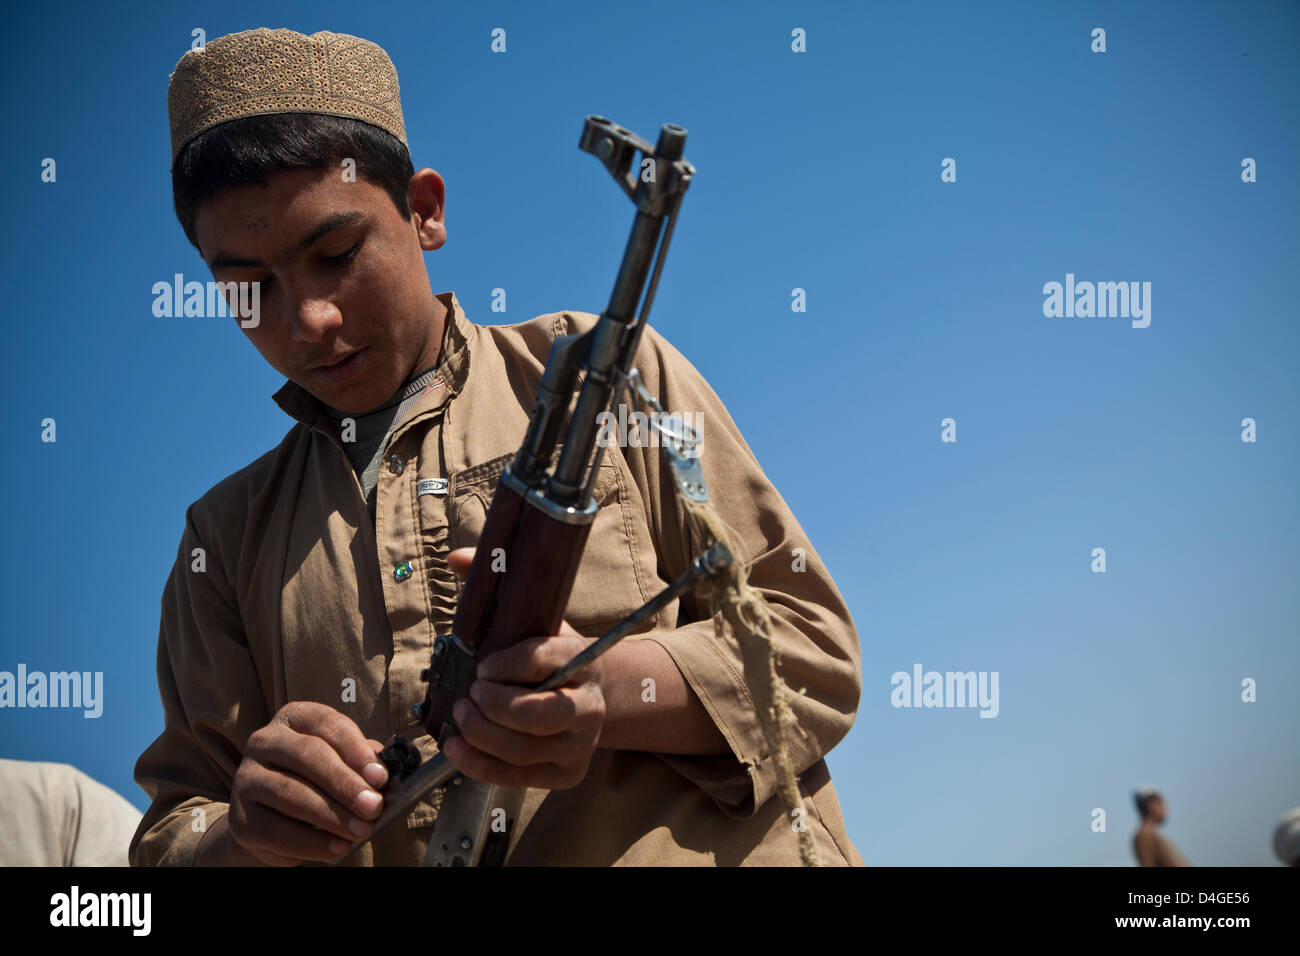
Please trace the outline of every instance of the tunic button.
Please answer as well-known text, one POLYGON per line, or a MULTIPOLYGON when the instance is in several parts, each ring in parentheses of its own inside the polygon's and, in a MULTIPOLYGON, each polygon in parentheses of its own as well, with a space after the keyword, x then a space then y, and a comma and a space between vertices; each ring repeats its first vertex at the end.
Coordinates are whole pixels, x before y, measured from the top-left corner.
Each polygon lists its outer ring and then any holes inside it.
POLYGON ((388 463, 390 471, 396 475, 403 474, 405 463, 401 456, 394 454, 390 456, 388 463))
POLYGON ((411 576, 413 570, 411 562, 408 560, 395 567, 394 572, 394 577, 398 582, 402 582, 411 576))

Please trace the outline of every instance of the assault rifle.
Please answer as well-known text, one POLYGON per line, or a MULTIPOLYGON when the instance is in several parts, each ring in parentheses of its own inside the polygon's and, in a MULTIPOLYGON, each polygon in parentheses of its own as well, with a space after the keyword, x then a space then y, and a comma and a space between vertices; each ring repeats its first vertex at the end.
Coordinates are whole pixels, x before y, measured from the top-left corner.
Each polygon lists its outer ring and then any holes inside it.
MULTIPOLYGON (((593 492, 605 444, 597 441, 600 415, 625 388, 655 409, 661 447, 676 480, 676 493, 705 502, 709 493, 697 457, 698 434, 681 417, 667 416, 641 382, 633 365, 683 198, 696 169, 682 157, 687 131, 677 125, 663 124, 655 147, 602 116, 587 116, 578 148, 599 158, 636 207, 636 215, 608 306, 591 331, 557 338, 551 348, 522 446, 502 471, 449 634, 437 635, 429 668, 421 675, 428 685, 425 700, 413 708, 415 718, 442 746, 458 732, 451 714, 453 704, 468 693, 478 659, 533 636, 558 633, 597 508, 593 492), (499 548, 509 557, 504 572, 492 569, 499 548), (553 469, 548 471, 563 431, 563 448, 553 469), (630 173, 637 152, 643 158, 630 173)), ((442 753, 421 765, 418 750, 397 736, 382 755, 393 776, 375 832, 407 814, 431 789, 446 787, 424 865, 500 865, 522 802, 523 790, 502 788, 463 778, 442 753)), ((555 689, 680 595, 727 568, 734 559, 724 544, 714 541, 677 580, 534 689, 555 689)))

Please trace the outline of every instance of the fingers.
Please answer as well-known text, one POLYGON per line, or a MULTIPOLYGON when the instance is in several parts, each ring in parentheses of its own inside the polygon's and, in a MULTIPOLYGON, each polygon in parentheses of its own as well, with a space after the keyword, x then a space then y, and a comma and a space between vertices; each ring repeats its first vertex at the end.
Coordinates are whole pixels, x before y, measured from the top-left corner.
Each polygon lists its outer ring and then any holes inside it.
POLYGON ((374 739, 367 739, 366 742, 373 752, 374 759, 363 767, 362 775, 374 789, 379 790, 387 785, 389 776, 386 766, 378 759, 384 749, 384 745, 374 739))
POLYGON ((369 835, 372 801, 361 802, 357 799, 360 792, 370 792, 364 783, 341 799, 330 794, 348 787, 348 783, 337 783, 343 774, 351 775, 325 743, 317 738, 305 737, 297 745, 271 754, 251 748, 246 757, 251 763, 242 794, 245 802, 260 804, 351 841, 369 835), (334 779, 333 786, 323 786, 319 781, 323 778, 334 779), (270 763, 261 762, 269 756, 270 763))
POLYGON ((352 842, 369 837, 384 802, 376 789, 387 783, 388 773, 376 757, 382 745, 364 736, 353 720, 325 705, 309 702, 294 702, 282 708, 269 724, 250 736, 232 786, 229 826, 234 841, 265 862, 280 866, 308 860, 332 860, 346 855, 352 842))
POLYGON ((504 685, 495 685, 496 692, 490 695, 487 688, 478 695, 480 703, 469 698, 458 701, 453 709, 457 727, 470 744, 478 749, 516 765, 526 765, 550 762, 562 763, 576 759, 576 752, 598 736, 604 715, 604 697, 587 689, 555 691, 538 694, 527 692, 514 696, 521 689, 504 685))
POLYGON ((457 769, 475 779, 507 786, 525 786, 562 789, 578 785, 584 778, 603 726, 606 709, 599 683, 591 682, 541 693, 517 686, 478 680, 472 687, 470 697, 458 701, 452 711, 461 735, 448 740, 444 749, 457 769))
MULTIPOLYGON (((471 686, 469 696, 457 702, 456 707, 465 706, 470 715, 480 714, 488 721, 504 729, 540 737, 546 737, 599 724, 604 718, 604 700, 597 687, 586 684, 539 692, 524 687, 487 681, 477 681, 471 686)), ((458 712, 453 708, 457 726, 463 728, 458 712)))
MULTIPOLYGON (((264 766, 295 774, 330 798, 365 820, 377 817, 383 800, 362 774, 370 773, 375 780, 380 777, 379 771, 367 768, 369 764, 379 764, 372 749, 352 719, 326 706, 308 702, 297 702, 283 707, 268 726, 251 737, 245 754, 264 766)), ((381 765, 377 765, 385 780, 388 772, 381 765)))
MULTIPOLYGON (((502 683, 539 684, 575 657, 594 641, 584 638, 571 628, 566 622, 562 622, 561 631, 567 630, 567 635, 530 638, 482 658, 476 670, 476 677, 502 683)), ((569 683, 578 683, 591 678, 593 665, 576 673, 569 683)))
POLYGON ((449 552, 447 558, 448 566, 457 574, 464 576, 468 574, 476 549, 472 546, 455 549, 449 552))
POLYGON ((462 773, 475 780, 506 787, 530 787, 551 790, 561 790, 574 787, 585 778, 590 759, 590 752, 580 766, 561 766, 550 763, 522 767, 511 764, 485 754, 470 745, 461 737, 454 737, 447 741, 444 751, 452 764, 462 773))
POLYGON ((345 715, 325 705, 306 701, 292 703, 280 709, 275 719, 281 721, 298 733, 319 738, 329 745, 338 761, 331 761, 331 781, 336 788, 334 796, 346 804, 351 804, 360 790, 369 789, 371 784, 367 777, 376 782, 372 786, 383 787, 387 782, 387 770, 377 759, 376 742, 365 738, 356 723, 345 715), (353 773, 339 773, 338 762, 353 773))
MULTIPOLYGON (((268 864, 280 866, 294 866, 306 860, 326 862, 338 859, 347 854, 350 848, 349 842, 286 816, 260 804, 254 804, 243 808, 240 813, 238 841, 243 847, 268 864)), ((232 834, 236 822, 232 820, 232 834)), ((232 815, 236 812, 232 805, 232 815)))
MULTIPOLYGON (((534 787, 556 790, 577 786, 585 777, 606 717, 600 662, 591 663, 574 674, 562 689, 535 693, 529 688, 545 680, 595 642, 582 636, 566 621, 561 622, 558 635, 530 638, 481 659, 468 697, 458 701, 452 711, 460 734, 446 741, 443 751, 460 772, 476 780, 509 787, 534 787)), ((474 555, 472 547, 452 551, 447 560, 457 573, 466 573, 474 555)))

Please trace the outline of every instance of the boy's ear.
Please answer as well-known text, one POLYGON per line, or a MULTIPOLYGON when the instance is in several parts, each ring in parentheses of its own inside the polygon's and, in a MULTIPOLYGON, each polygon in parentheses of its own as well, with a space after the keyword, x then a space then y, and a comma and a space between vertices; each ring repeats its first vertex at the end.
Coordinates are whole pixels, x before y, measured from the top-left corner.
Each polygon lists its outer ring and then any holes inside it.
POLYGON ((445 185, 440 175, 432 169, 424 168, 413 174, 408 186, 408 201, 411 209, 412 223, 416 227, 422 249, 429 251, 439 248, 445 243, 446 237, 444 214, 445 185))

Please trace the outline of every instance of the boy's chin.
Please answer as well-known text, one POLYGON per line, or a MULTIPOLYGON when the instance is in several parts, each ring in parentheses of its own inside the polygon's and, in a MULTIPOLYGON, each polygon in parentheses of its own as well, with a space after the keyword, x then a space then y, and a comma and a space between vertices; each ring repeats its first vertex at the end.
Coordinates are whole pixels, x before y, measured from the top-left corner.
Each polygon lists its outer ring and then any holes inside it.
POLYGON ((317 382, 310 385, 298 383, 324 404, 337 411, 352 415, 364 414, 382 406, 391 396, 391 391, 385 394, 382 384, 377 385, 373 382, 359 382, 354 385, 332 389, 322 388, 317 382))
POLYGON ((330 382, 326 376, 307 371, 297 383, 330 408, 352 415, 366 413, 382 406, 390 400, 401 384, 402 378, 398 371, 384 367, 380 356, 368 348, 359 356, 358 366, 346 381, 330 382))

